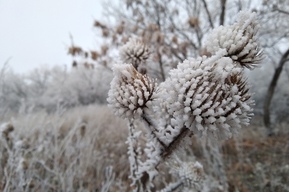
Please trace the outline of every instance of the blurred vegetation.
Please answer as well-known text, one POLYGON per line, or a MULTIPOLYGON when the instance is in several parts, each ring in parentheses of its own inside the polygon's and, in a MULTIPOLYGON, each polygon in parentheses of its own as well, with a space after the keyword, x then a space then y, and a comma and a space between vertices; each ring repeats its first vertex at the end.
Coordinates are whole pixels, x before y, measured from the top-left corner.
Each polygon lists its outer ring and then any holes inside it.
MULTIPOLYGON (((289 171, 288 159, 289 149, 288 141, 289 89, 288 45, 289 31, 289 2, 282 0, 242 1, 238 0, 222 0, 218 1, 206 0, 194 1, 180 0, 157 0, 153 1, 139 0, 121 0, 114 3, 108 1, 104 2, 105 16, 102 20, 95 20, 93 25, 99 47, 95 50, 88 50, 71 42, 68 54, 74 59, 71 70, 59 67, 51 69, 36 69, 30 73, 22 75, 16 74, 5 65, 0 72, 0 122, 1 126, 0 153, 0 191, 130 191, 130 182, 127 177, 129 173, 129 165, 127 161, 127 147, 124 143, 127 133, 125 122, 113 116, 111 111, 105 107, 107 94, 112 76, 110 67, 118 61, 117 49, 134 36, 141 38, 154 51, 146 67, 146 71, 160 82, 166 78, 168 71, 187 58, 209 54, 202 47, 207 34, 215 26, 229 24, 239 10, 249 9, 259 14, 260 26, 259 37, 267 57, 260 71, 252 72, 249 78, 253 89, 256 102, 255 117, 251 126, 244 128, 239 138, 233 138, 217 146, 220 150, 222 165, 218 170, 208 155, 212 154, 209 147, 205 147, 201 140, 196 140, 186 153, 206 165, 206 173, 211 174, 210 183, 214 192, 219 190, 218 172, 225 171, 230 192, 241 191, 272 191, 281 192, 289 191, 288 179, 289 171), (267 132, 263 123, 264 113, 267 121, 267 132), (7 132, 7 125, 11 125, 14 129, 7 132), (273 137, 267 137, 267 133, 275 132, 273 137)), ((159 181, 158 185, 164 185, 173 179, 163 176, 163 180, 159 181)))

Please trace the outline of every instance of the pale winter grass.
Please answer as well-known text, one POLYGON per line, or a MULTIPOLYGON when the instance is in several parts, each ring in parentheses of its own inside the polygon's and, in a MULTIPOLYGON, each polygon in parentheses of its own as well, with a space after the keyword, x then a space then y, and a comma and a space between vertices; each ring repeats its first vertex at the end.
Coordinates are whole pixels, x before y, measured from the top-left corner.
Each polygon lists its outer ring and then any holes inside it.
MULTIPOLYGON (((40 112, 33 114, 20 115, 1 120, 1 133, 0 158, 1 162, 0 171, 0 191, 130 191, 129 168, 126 139, 128 133, 126 122, 114 116, 106 106, 91 105, 86 107, 79 107, 62 112, 51 114, 40 112), (3 122, 11 123, 10 129, 4 126, 3 122)), ((233 138, 217 145, 202 138, 193 138, 193 145, 178 154, 181 159, 193 162, 197 160, 203 164, 206 176, 205 181, 206 186, 205 191, 223 191, 225 185, 231 191, 288 191, 288 177, 289 172, 288 157, 289 152, 288 139, 288 124, 280 124, 278 133, 275 137, 267 138, 264 130, 256 118, 249 127, 244 128, 238 138, 233 138)), ((162 175, 156 180, 156 187, 161 188, 175 180, 167 174, 168 167, 164 165, 160 167, 162 175)))
POLYGON ((103 190, 110 185, 111 189, 116 188, 121 189, 123 185, 128 186, 120 181, 126 181, 129 167, 127 160, 127 149, 124 143, 126 138, 127 132, 124 121, 116 118, 106 106, 92 106, 75 108, 61 113, 57 113, 49 115, 43 112, 19 116, 8 121, 15 129, 6 135, 4 124, 2 127, 1 148, 0 187, 0 191, 88 191, 103 190))

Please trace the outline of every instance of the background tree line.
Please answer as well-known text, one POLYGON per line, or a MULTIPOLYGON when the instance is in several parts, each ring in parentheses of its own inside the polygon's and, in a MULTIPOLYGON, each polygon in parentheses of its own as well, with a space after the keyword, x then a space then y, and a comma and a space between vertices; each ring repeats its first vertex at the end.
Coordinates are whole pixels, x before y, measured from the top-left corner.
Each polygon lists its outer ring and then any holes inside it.
POLYGON ((1 113, 43 109, 50 111, 57 109, 93 103, 105 103, 110 80, 112 76, 110 67, 118 61, 117 49, 126 43, 130 37, 138 37, 153 50, 148 61, 142 65, 143 71, 158 79, 160 82, 166 79, 168 71, 187 58, 209 54, 203 47, 205 37, 214 27, 231 23, 234 16, 242 9, 249 9, 258 13, 260 24, 259 37, 266 56, 265 64, 262 68, 262 72, 253 73, 250 78, 251 83, 255 91, 256 107, 255 113, 264 114, 264 123, 271 135, 272 116, 278 121, 288 116, 289 101, 288 96, 289 92, 288 85, 289 75, 287 63, 289 54, 288 40, 289 36, 289 2, 282 0, 246 1, 236 0, 221 0, 217 1, 205 0, 163 0, 148 1, 144 0, 121 0, 113 3, 106 0, 103 4, 105 17, 101 20, 95 20, 93 24, 96 35, 96 40, 99 45, 97 50, 87 50, 79 45, 75 45, 72 40, 68 52, 73 57, 72 70, 60 68, 55 68, 50 70, 38 69, 21 77, 4 67, 1 72, 1 84, 0 97, 1 113))

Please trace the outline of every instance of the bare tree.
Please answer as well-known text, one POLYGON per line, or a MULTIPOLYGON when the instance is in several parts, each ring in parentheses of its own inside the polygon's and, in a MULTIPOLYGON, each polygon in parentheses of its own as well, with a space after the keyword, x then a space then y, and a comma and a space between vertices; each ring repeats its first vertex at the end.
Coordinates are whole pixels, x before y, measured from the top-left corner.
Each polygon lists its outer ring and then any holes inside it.
POLYGON ((289 24, 288 20, 289 16, 289 2, 277 0, 272 2, 264 1, 263 2, 262 6, 259 10, 262 20, 264 26, 261 31, 261 35, 263 38, 263 45, 265 48, 270 63, 275 63, 278 65, 275 69, 274 74, 270 82, 266 95, 264 102, 263 110, 264 114, 263 118, 264 124, 267 129, 268 135, 273 135, 273 131, 271 119, 270 114, 270 107, 275 91, 277 85, 285 64, 289 61, 289 49, 288 45, 289 39, 289 24), (286 51, 280 51, 280 49, 284 50, 286 51))
POLYGON ((153 73, 161 81, 165 80, 169 70, 176 67, 178 63, 183 61, 189 57, 194 57, 200 55, 205 55, 209 53, 203 48, 204 38, 208 32, 217 26, 232 22, 230 18, 234 15, 241 9, 238 1, 231 1, 221 0, 216 3, 209 0, 196 1, 170 0, 164 0, 148 1, 142 0, 136 1, 122 0, 116 5, 108 1, 104 4, 105 10, 105 14, 112 20, 106 21, 95 21, 94 26, 103 39, 98 41, 102 43, 98 50, 94 50, 94 55, 91 51, 87 51, 73 44, 68 52, 73 56, 81 56, 94 63, 106 65, 115 61, 115 56, 111 53, 115 53, 118 46, 122 45, 128 41, 130 37, 135 36, 141 39, 145 44, 150 45, 151 53, 149 61, 143 65, 148 73, 153 73))

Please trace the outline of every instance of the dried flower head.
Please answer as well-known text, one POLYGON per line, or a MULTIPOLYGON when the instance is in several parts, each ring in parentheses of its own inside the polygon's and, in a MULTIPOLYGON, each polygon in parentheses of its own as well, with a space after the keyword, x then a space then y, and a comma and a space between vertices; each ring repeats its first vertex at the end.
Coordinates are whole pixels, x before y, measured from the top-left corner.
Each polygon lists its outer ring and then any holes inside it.
POLYGON ((99 55, 100 54, 96 51, 90 51, 91 59, 96 61, 98 59, 99 55))
POLYGON ((84 54, 83 53, 83 51, 81 47, 76 46, 72 45, 73 46, 69 47, 68 54, 73 55, 71 56, 76 56, 84 54))
POLYGON ((106 28, 102 28, 102 36, 104 37, 108 37, 110 34, 109 30, 106 28))
POLYGON ((241 124, 248 124, 249 120, 252 115, 252 107, 253 102, 250 98, 246 81, 243 77, 242 68, 238 68, 234 66, 233 62, 230 58, 222 57, 221 54, 209 58, 203 57, 203 58, 187 60, 178 65, 178 69, 172 70, 169 77, 165 82, 160 85, 158 94, 160 106, 161 116, 165 117, 161 124, 165 129, 160 129, 160 134, 169 140, 184 127, 189 128, 193 133, 202 135, 211 134, 219 138, 229 138, 232 134, 237 132, 237 128, 241 128, 241 124))
POLYGON ((5 136, 3 137, 8 137, 9 133, 13 132, 14 130, 14 126, 10 123, 3 123, 0 127, 0 131, 1 135, 5 136))
POLYGON ((124 27, 125 22, 123 20, 119 26, 117 26, 116 31, 117 33, 121 35, 123 33, 124 29, 125 25, 124 27))
POLYGON ((118 115, 122 117, 137 117, 144 114, 147 109, 149 108, 154 97, 154 93, 156 88, 156 84, 147 76, 140 73, 130 64, 122 64, 118 65, 113 66, 114 78, 111 83, 111 88, 108 94, 108 100, 109 106, 113 108, 114 112, 118 115))
POLYGON ((24 171, 28 169, 29 167, 29 161, 27 159, 23 158, 21 158, 18 165, 18 169, 19 171, 22 170, 24 171))
POLYGON ((106 28, 106 26, 100 22, 96 20, 95 19, 94 26, 95 27, 106 28))
POLYGON ((193 27, 198 27, 199 25, 199 19, 196 17, 190 17, 188 20, 188 25, 189 23, 190 27, 195 28, 193 27))
POLYGON ((145 63, 145 61, 149 58, 150 52, 148 47, 140 40, 136 38, 130 38, 128 42, 121 48, 120 55, 124 63, 127 63, 132 64, 138 71, 138 69, 140 65, 145 63))
POLYGON ((210 35, 207 39, 206 50, 212 54, 214 54, 221 49, 225 49, 227 52, 223 55, 229 57, 238 64, 243 67, 251 69, 258 65, 263 58, 263 53, 256 39, 256 35, 258 28, 257 22, 255 18, 256 17, 254 13, 242 11, 238 14, 237 21, 233 25, 229 26, 221 26, 213 30, 210 35))

